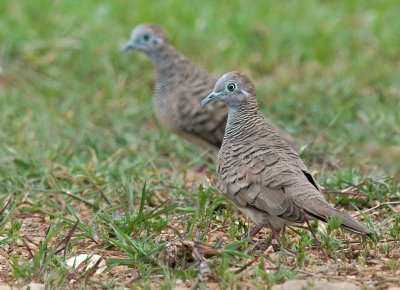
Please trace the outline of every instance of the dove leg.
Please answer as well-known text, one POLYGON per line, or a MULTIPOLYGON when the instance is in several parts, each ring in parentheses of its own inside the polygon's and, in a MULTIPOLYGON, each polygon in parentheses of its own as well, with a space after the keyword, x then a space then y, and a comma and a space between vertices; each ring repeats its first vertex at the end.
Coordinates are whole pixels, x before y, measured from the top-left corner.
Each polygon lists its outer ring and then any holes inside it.
POLYGON ((263 227, 261 226, 256 225, 254 226, 250 229, 248 233, 245 234, 242 238, 242 240, 244 240, 248 238, 248 237, 252 237, 256 235, 263 227))
POLYGON ((302 210, 301 208, 301 212, 306 223, 317 245, 321 252, 329 259, 329 257, 325 250, 323 248, 321 244, 311 227, 309 220, 304 212, 303 208, 302 210))
POLYGON ((269 228, 271 229, 273 237, 280 243, 280 239, 279 234, 275 227, 273 227, 271 223, 267 220, 269 228))
MULTIPOLYGON (((242 236, 241 241, 246 240, 247 238, 255 236, 263 227, 261 226, 256 225, 252 227, 247 233, 242 236)), ((236 248, 236 250, 240 250, 241 248, 241 246, 240 246, 236 248)))
POLYGON ((282 229, 281 232, 282 236, 284 236, 286 232, 286 224, 284 224, 282 229))
POLYGON ((259 233, 262 228, 262 226, 255 225, 255 226, 250 229, 249 233, 248 233, 250 237, 252 237, 256 235, 258 233, 259 233))
MULTIPOLYGON (((254 225, 249 231, 249 232, 244 235, 241 240, 243 241, 249 237, 253 237, 258 233, 259 233, 263 226, 254 225)), ((268 227, 271 229, 273 238, 279 242, 280 244, 280 238, 278 232, 272 225, 268 220, 268 227)), ((261 242, 259 245, 257 241, 257 246, 261 249, 265 248, 266 247, 265 242, 261 242)), ((242 247, 238 247, 237 250, 238 250, 242 247)))

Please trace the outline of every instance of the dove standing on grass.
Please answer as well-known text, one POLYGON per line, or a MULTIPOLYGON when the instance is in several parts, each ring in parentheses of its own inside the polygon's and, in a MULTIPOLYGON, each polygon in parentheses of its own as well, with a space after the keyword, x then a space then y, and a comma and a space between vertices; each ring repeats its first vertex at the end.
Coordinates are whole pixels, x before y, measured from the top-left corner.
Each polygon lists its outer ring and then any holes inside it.
POLYGON ((229 198, 240 211, 252 219, 256 225, 249 235, 254 235, 264 226, 270 227, 275 234, 287 225, 294 223, 302 224, 310 219, 317 219, 326 222, 329 217, 336 216, 341 217, 341 227, 354 233, 370 236, 373 232, 353 218, 335 209, 324 199, 319 186, 307 169, 298 155, 275 131, 272 127, 260 113, 253 84, 247 76, 238 72, 231 72, 222 76, 217 82, 213 92, 202 101, 203 106, 219 101, 225 102, 228 107, 228 120, 222 145, 218 154, 217 167, 218 189, 229 198))
MULTIPOLYGON (((156 84, 154 102, 154 110, 157 117, 170 131, 201 147, 217 152, 222 143, 226 125, 227 113, 226 105, 221 102, 214 103, 206 108, 199 106, 200 101, 213 89, 216 80, 200 67, 193 63, 171 45, 165 32, 160 26, 152 24, 142 24, 133 29, 130 39, 121 49, 121 53, 133 49, 141 51, 148 55, 155 65, 156 69, 156 84)), ((274 126, 274 130, 289 142, 294 148, 298 149, 295 139, 289 134, 274 126)))

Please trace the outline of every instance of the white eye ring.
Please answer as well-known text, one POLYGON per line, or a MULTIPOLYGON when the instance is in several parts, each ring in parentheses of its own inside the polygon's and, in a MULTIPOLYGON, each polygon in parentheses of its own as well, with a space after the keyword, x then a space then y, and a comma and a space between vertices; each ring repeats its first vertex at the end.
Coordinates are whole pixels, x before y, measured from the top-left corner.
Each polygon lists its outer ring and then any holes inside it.
POLYGON ((236 84, 234 83, 229 83, 226 88, 227 88, 228 91, 234 91, 236 88, 236 84))

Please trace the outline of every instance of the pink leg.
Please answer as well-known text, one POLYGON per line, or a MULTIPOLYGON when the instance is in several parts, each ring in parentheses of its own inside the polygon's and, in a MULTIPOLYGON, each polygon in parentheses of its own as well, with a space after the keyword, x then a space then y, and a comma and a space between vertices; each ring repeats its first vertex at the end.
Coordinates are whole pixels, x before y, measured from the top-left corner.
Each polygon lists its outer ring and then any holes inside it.
POLYGON ((286 228, 286 224, 285 223, 281 232, 283 236, 284 234, 285 236, 286 228))
POLYGON ((256 235, 262 228, 262 226, 255 225, 255 226, 250 229, 248 233, 243 236, 242 239, 243 240, 247 239, 248 237, 252 237, 256 235))
MULTIPOLYGON (((247 239, 247 238, 255 236, 262 228, 262 226, 261 226, 256 225, 252 227, 249 231, 249 232, 244 235, 243 236, 241 240, 242 241, 247 239)), ((241 246, 240 246, 235 249, 238 251, 241 249, 241 246)))
POLYGON ((316 243, 318 247, 325 256, 329 259, 329 257, 325 250, 323 248, 320 242, 315 234, 312 229, 310 224, 309 220, 304 212, 304 211, 305 210, 301 209, 302 214, 305 221, 316 243))
POLYGON ((279 243, 280 241, 280 239, 278 231, 274 228, 270 222, 268 220, 268 224, 272 232, 272 234, 275 240, 276 239, 279 243))

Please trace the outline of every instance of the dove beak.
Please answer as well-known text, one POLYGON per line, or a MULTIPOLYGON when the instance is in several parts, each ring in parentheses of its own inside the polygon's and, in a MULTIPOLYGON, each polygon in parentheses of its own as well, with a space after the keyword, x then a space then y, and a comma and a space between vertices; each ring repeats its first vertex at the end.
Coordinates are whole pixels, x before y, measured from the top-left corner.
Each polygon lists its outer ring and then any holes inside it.
POLYGON ((203 106, 207 106, 206 105, 215 101, 218 99, 219 93, 212 92, 211 94, 210 94, 205 98, 201 101, 201 105, 203 106))
POLYGON ((123 53, 124 53, 129 50, 136 48, 136 46, 134 42, 133 41, 129 41, 121 47, 120 52, 123 53))

